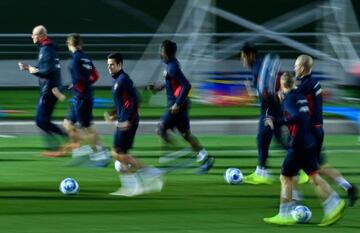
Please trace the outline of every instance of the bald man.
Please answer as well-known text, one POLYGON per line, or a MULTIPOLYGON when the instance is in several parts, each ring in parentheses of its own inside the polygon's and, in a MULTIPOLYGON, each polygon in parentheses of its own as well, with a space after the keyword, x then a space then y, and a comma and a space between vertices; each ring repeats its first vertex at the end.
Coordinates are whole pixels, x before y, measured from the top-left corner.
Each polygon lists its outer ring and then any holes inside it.
MULTIPOLYGON (((34 66, 20 62, 18 63, 20 70, 26 71, 39 78, 40 94, 36 115, 36 124, 44 133, 49 149, 57 151, 59 144, 54 135, 58 135, 66 137, 66 133, 56 125, 51 122, 51 117, 58 99, 53 92, 54 88, 60 87, 61 85, 60 63, 56 53, 57 47, 48 36, 46 28, 43 25, 35 26, 32 32, 32 39, 34 44, 39 46, 38 64, 34 66)), ((54 155, 53 152, 44 152, 44 155, 54 155)))
POLYGON ((311 118, 312 130, 316 140, 316 153, 320 167, 320 174, 330 177, 332 179, 341 187, 347 192, 348 196, 348 205, 353 207, 358 197, 358 192, 356 187, 348 182, 342 175, 339 171, 329 166, 326 162, 325 156, 322 152, 322 146, 324 138, 323 121, 323 112, 322 103, 323 103, 321 86, 318 80, 312 77, 312 73, 313 61, 312 57, 305 55, 300 55, 296 60, 294 68, 297 78, 300 82, 298 86, 298 90, 301 94, 305 96, 309 104, 311 118))

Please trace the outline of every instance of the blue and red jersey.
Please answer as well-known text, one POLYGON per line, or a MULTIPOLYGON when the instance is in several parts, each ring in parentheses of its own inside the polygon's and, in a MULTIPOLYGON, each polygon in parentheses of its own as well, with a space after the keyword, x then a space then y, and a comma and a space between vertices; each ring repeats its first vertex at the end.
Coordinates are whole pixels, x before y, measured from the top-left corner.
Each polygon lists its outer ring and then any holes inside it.
POLYGON ((181 70, 181 68, 179 62, 176 58, 172 59, 166 63, 166 70, 164 75, 165 77, 165 86, 167 95, 168 105, 169 106, 171 106, 176 103, 177 105, 182 106, 186 106, 188 102, 188 95, 191 88, 191 84, 190 83, 186 78, 181 70))
MULTIPOLYGON (((280 105, 275 94, 271 91, 267 90, 268 89, 261 90, 260 86, 263 85, 264 87, 264 83, 260 84, 259 82, 264 82, 268 83, 270 81, 268 80, 260 80, 260 76, 263 70, 267 69, 270 67, 265 67, 269 65, 270 64, 264 64, 264 60, 263 60, 258 57, 257 57, 254 62, 252 66, 253 79, 252 82, 253 88, 255 88, 258 94, 259 98, 260 106, 260 110, 261 116, 266 117, 270 116, 275 118, 279 116, 281 116, 281 110, 280 105)), ((276 83, 274 84, 276 88, 275 93, 279 88, 279 77, 280 71, 276 80, 276 83)), ((269 79, 269 77, 265 78, 269 79)), ((268 75, 270 74, 265 74, 268 75)))
POLYGON ((138 111, 139 103, 137 92, 133 84, 133 82, 130 78, 129 75, 122 70, 112 76, 114 80, 112 88, 112 92, 116 110, 117 116, 119 122, 129 121, 135 124, 139 122, 139 115, 138 111))
POLYGON ((73 93, 76 98, 92 98, 93 94, 92 84, 98 80, 99 76, 97 71, 93 63, 89 57, 84 53, 80 50, 76 50, 72 55, 69 66, 69 70, 71 75, 71 80, 73 87, 73 93))
POLYGON ((275 122, 275 124, 282 125, 287 125, 290 135, 290 140, 289 142, 291 147, 296 147, 309 148, 314 146, 315 140, 313 135, 312 130, 310 115, 308 103, 304 96, 296 90, 291 90, 290 92, 286 93, 282 104, 283 118, 275 122))
POLYGON ((47 38, 39 44, 39 48, 38 63, 35 67, 38 69, 38 72, 34 73, 35 76, 39 77, 39 83, 41 94, 46 94, 51 93, 52 88, 56 87, 60 89, 62 85, 61 80, 60 61, 57 55, 57 46, 48 38, 47 38))
POLYGON ((322 126, 323 122, 323 106, 322 91, 321 86, 318 80, 314 78, 313 79, 311 74, 310 74, 298 79, 300 80, 300 84, 298 86, 298 91, 303 95, 304 95, 308 102, 310 111, 311 118, 311 122, 313 127, 318 127, 322 126))

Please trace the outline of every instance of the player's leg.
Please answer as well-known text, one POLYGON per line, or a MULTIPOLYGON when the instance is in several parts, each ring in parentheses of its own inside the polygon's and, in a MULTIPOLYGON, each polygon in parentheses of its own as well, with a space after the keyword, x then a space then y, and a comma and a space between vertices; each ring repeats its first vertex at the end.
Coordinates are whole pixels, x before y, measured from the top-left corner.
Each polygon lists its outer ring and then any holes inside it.
POLYGON ((272 217, 267 218, 263 218, 266 223, 282 225, 291 225, 297 222, 292 218, 291 214, 291 210, 292 210, 295 204, 292 197, 292 192, 294 188, 295 177, 300 169, 301 165, 301 161, 297 155, 296 157, 296 151, 291 148, 288 151, 283 163, 280 177, 281 185, 281 189, 279 210, 278 214, 272 217))
POLYGON ((326 226, 334 223, 339 220, 342 216, 345 208, 345 201, 341 199, 337 193, 331 189, 331 188, 327 182, 323 179, 321 177, 319 174, 315 173, 316 174, 309 174, 310 182, 313 184, 318 195, 324 200, 322 204, 323 206, 324 212, 324 216, 320 224, 320 226, 326 226))
POLYGON ((117 128, 114 137, 114 142, 113 146, 112 155, 115 161, 115 168, 119 175, 121 186, 118 190, 109 194, 114 195, 133 196, 142 194, 144 191, 143 185, 137 172, 139 169, 143 167, 143 164, 129 154, 128 152, 132 145, 133 139, 135 135, 136 129, 134 131, 134 127, 132 127, 129 130, 123 131, 117 128))
POLYGON ((63 125, 69 137, 70 144, 75 144, 79 146, 80 144, 80 136, 78 131, 75 125, 72 121, 68 119, 64 119, 63 125))
POLYGON ((325 155, 322 150, 322 147, 324 139, 324 132, 323 127, 317 127, 313 129, 316 140, 316 152, 320 166, 320 168, 319 172, 322 176, 326 176, 330 178, 346 191, 348 195, 348 205, 350 206, 354 206, 358 198, 358 191, 355 185, 354 185, 347 181, 344 177, 340 172, 340 171, 331 166, 326 162, 326 158, 325 155))
POLYGON ((260 121, 262 122, 259 122, 259 131, 257 136, 258 156, 258 164, 261 169, 266 169, 267 167, 267 161, 269 154, 269 148, 270 146, 273 133, 272 129, 270 127, 262 125, 264 124, 264 121, 260 121))
POLYGON ((129 130, 123 131, 117 129, 115 136, 114 144, 113 157, 120 168, 120 178, 122 185, 120 189, 112 194, 115 195, 120 195, 133 196, 151 192, 160 192, 163 186, 162 173, 160 170, 150 166, 146 166, 137 159, 131 155, 128 152, 132 147, 137 129, 139 124, 136 124, 131 126, 129 130))
POLYGON ((257 138, 258 160, 258 166, 257 166, 255 171, 249 175, 244 177, 244 181, 245 183, 256 184, 269 184, 273 183, 273 179, 271 175, 266 166, 269 153, 269 149, 273 133, 273 132, 270 127, 266 127, 264 124, 264 116, 260 116, 259 120, 257 138))
POLYGON ((77 101, 75 98, 74 104, 73 102, 70 108, 68 117, 65 119, 64 120, 63 125, 69 137, 69 143, 63 146, 63 149, 67 151, 66 152, 72 151, 72 150, 80 147, 80 134, 75 125, 76 122, 78 122, 77 111, 77 101))
POLYGON ((324 217, 319 226, 326 226, 334 223, 340 219, 343 215, 343 212, 345 208, 345 201, 340 198, 339 196, 322 177, 318 174, 319 167, 317 158, 316 153, 313 149, 307 150, 301 150, 301 154, 303 155, 303 166, 304 171, 308 174, 310 181, 319 197, 323 200, 324 217))
POLYGON ((168 133, 168 130, 173 128, 175 123, 175 119, 173 114, 167 109, 164 113, 159 123, 156 131, 157 133, 160 137, 165 145, 171 144, 173 143, 168 133))
POLYGON ((135 136, 138 126, 138 124, 130 126, 130 129, 124 131, 117 128, 115 133, 114 142, 114 146, 112 152, 112 154, 113 158, 123 164, 126 173, 130 171, 136 171, 144 167, 144 165, 135 158, 128 153, 128 151, 132 148, 135 136))
POLYGON ((191 133, 190 126, 190 120, 188 114, 188 108, 183 108, 177 113, 176 120, 176 127, 180 133, 184 140, 188 142, 192 148, 193 151, 197 152, 197 162, 201 163, 198 173, 204 174, 208 172, 213 166, 215 162, 215 161, 214 157, 209 156, 207 150, 202 146, 197 138, 191 133))
POLYGON ((49 132, 51 132, 51 133, 65 137, 67 137, 67 134, 59 127, 55 124, 51 122, 51 120, 52 114, 55 108, 55 106, 57 102, 57 98, 52 94, 47 94, 49 95, 45 95, 45 114, 44 119, 45 121, 43 123, 49 132))
MULTIPOLYGON (((54 105, 51 105, 51 101, 47 95, 41 95, 37 106, 35 122, 38 127, 43 131, 46 144, 47 148, 51 150, 57 150, 60 144, 60 143, 51 131, 50 128, 50 121, 51 115, 53 108, 54 105)), ((45 155, 50 151, 44 151, 45 155)))
POLYGON ((197 152, 197 162, 201 164, 200 165, 198 172, 200 174, 204 174, 208 173, 210 169, 214 166, 215 160, 215 158, 209 155, 206 149, 201 145, 196 137, 191 133, 190 129, 185 131, 180 132, 182 136, 191 146, 193 150, 197 152))
POLYGON ((78 121, 82 129, 81 139, 90 145, 94 151, 98 151, 98 148, 102 149, 102 146, 97 133, 93 127, 92 126, 93 114, 92 116, 93 100, 92 98, 83 98, 79 100, 76 108, 77 110, 76 112, 78 121))

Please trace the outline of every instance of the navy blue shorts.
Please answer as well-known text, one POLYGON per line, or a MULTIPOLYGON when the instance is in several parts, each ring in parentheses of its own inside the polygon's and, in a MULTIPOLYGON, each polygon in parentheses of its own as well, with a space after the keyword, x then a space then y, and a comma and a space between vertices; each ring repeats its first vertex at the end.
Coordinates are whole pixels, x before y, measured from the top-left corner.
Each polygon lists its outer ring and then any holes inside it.
POLYGON ((304 170, 307 175, 311 174, 315 172, 319 169, 318 161, 315 152, 315 148, 305 149, 307 148, 289 148, 283 162, 281 173, 282 175, 291 177, 294 176, 298 175, 300 168, 304 170))
POLYGON ((81 127, 87 128, 87 127, 91 126, 92 118, 93 118, 92 113, 93 103, 93 99, 91 98, 75 98, 73 103, 69 114, 68 118, 74 125, 77 121, 79 123, 81 127))
POLYGON ((133 144, 136 132, 138 127, 138 123, 134 124, 132 124, 129 130, 123 131, 118 128, 116 130, 114 135, 114 139, 113 146, 114 150, 118 153, 127 153, 129 149, 131 149, 133 144))
POLYGON ((188 114, 188 108, 186 107, 181 107, 178 113, 172 114, 174 113, 171 113, 170 109, 166 110, 164 114, 161 119, 161 129, 164 130, 172 129, 176 128, 180 133, 185 133, 189 131, 190 131, 190 122, 188 114))

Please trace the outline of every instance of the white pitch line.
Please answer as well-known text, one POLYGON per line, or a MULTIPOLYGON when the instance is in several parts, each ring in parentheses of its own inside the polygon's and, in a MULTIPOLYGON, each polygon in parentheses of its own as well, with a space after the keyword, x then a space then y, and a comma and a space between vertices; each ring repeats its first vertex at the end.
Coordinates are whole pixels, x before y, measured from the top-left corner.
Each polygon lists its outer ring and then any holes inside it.
POLYGON ((16 138, 16 136, 10 135, 0 135, 0 138, 16 138))

